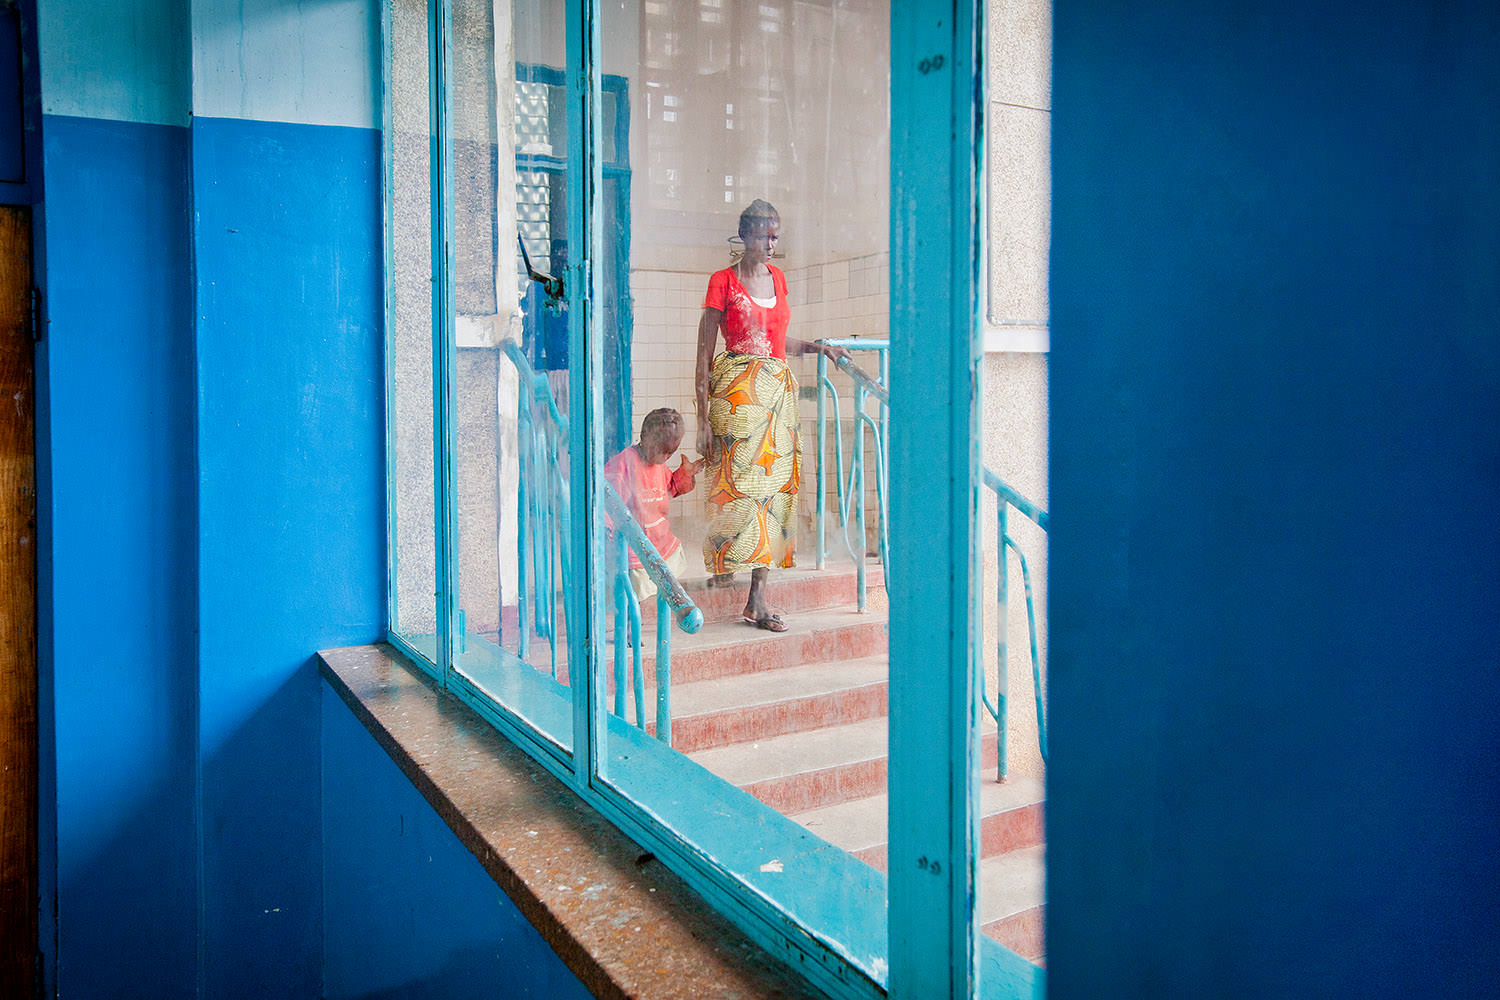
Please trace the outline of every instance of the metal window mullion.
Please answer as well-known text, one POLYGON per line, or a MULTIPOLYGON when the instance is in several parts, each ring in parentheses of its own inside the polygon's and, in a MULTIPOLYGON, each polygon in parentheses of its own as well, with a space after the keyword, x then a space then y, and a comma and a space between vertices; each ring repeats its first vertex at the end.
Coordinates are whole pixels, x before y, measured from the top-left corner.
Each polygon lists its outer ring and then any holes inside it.
POLYGON ((921 0, 893 0, 891 87, 892 213, 890 405, 891 561, 888 576, 900 614, 891 618, 889 889, 890 995, 894 998, 968 998, 977 991, 977 733, 974 716, 977 645, 974 640, 978 466, 977 440, 979 353, 977 302, 978 160, 982 147, 977 125, 980 14, 972 0, 934 6, 921 0))
POLYGON ((454 212, 452 156, 450 71, 451 0, 437 0, 429 5, 430 183, 432 294, 435 561, 436 581, 437 670, 442 686, 447 689, 456 646, 454 634, 457 578, 453 459, 453 397, 455 380, 452 239, 454 212))
POLYGON ((603 656, 604 539, 593 527, 602 466, 603 347, 594 262, 603 259, 599 196, 603 186, 598 147, 601 97, 599 15, 597 0, 567 0, 565 85, 568 129, 567 190, 569 261, 565 279, 569 317, 571 533, 576 579, 586 582, 583 587, 572 587, 566 597, 570 604, 569 663, 584 670, 570 669, 574 714, 574 779, 581 791, 591 788, 605 744, 603 672, 598 668, 603 656))
POLYGON ((396 352, 395 202, 395 154, 392 9, 390 4, 381 4, 382 91, 381 96, 383 169, 382 173, 383 269, 384 361, 385 397, 384 402, 386 473, 387 550, 386 631, 388 639, 394 639, 400 621, 398 603, 398 514, 395 356, 396 352))

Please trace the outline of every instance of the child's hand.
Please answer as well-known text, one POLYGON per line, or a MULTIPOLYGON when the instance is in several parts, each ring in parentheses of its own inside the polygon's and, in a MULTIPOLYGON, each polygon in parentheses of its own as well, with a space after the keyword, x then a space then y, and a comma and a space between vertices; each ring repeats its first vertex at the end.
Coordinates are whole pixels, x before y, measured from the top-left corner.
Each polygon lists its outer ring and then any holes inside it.
POLYGON ((690 475, 696 475, 706 461, 706 459, 701 458, 695 462, 691 460, 684 454, 678 467, 678 471, 684 471, 690 475))

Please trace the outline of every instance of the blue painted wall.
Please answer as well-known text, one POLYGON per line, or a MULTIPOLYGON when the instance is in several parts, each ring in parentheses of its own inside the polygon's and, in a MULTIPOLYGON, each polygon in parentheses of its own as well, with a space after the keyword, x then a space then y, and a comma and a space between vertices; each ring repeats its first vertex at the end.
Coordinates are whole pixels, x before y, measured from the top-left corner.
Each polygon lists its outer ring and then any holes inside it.
POLYGON ((193 129, 50 115, 46 123, 49 330, 41 363, 48 380, 52 651, 46 666, 55 700, 59 985, 67 996, 139 995, 144 983, 194 989, 200 945, 206 993, 236 997, 251 989, 314 995, 320 982, 321 930, 318 679, 309 657, 318 648, 374 639, 382 632, 384 527, 378 135, 372 131, 199 119, 193 129))
POLYGON ((324 997, 333 1000, 378 997, 451 1000, 531 997, 540 1000, 582 1000, 590 995, 358 721, 335 693, 323 688, 324 839, 323 843, 326 913, 324 997))
POLYGON ((26 173, 24 118, 25 104, 22 89, 22 39, 19 8, 12 7, 8 9, 0 9, 0 183, 24 183, 26 173))
POLYGON ((0 203, 32 205, 40 199, 41 156, 39 87, 34 0, 11 0, 0 13, 0 203))
POLYGON ((187 194, 188 148, 185 129, 51 115, 46 122, 47 234, 45 278, 50 321, 38 351, 39 421, 51 445, 43 455, 44 557, 49 565, 40 608, 52 641, 41 646, 42 679, 54 705, 56 878, 58 983, 65 996, 128 996, 131 984, 160 983, 164 993, 191 992, 195 979, 197 891, 194 785, 197 736, 193 339, 187 194))
POLYGON ((42 680, 54 736, 44 755, 43 842, 49 845, 44 931, 48 988, 64 997, 158 996, 581 995, 581 987, 340 704, 325 712, 312 652, 383 635, 385 522, 381 147, 378 130, 378 5, 364 2, 313 5, 147 0, 108 5, 42 0, 38 11, 45 123, 44 282, 51 320, 39 351, 44 558, 42 680), (379 821, 398 817, 394 838, 379 821))
POLYGON ((1337 4, 1283 0, 1236 6, 1169 2, 1056 4, 1053 123, 1051 672, 1052 764, 1049 776, 1049 983, 1055 997, 1487 997, 1500 988, 1500 805, 1500 554, 1493 511, 1500 493, 1500 111, 1500 11, 1493 2, 1337 4))
MULTIPOLYGON (((50 320, 39 356, 45 545, 42 678, 54 725, 42 819, 44 841, 55 842, 55 926, 45 930, 49 985, 65 996, 319 994, 322 928, 319 682, 309 656, 317 648, 377 638, 385 615, 381 230, 379 136, 373 129, 198 117, 187 127, 193 63, 236 56, 221 49, 192 50, 187 3, 162 0, 97 6, 44 0, 39 6, 47 191, 43 273, 50 320)), ((364 52, 363 87, 378 76, 373 39, 348 32, 328 44, 364 52)), ((338 5, 368 22, 374 4, 338 5)), ((368 118, 368 96, 350 115, 368 118)))
POLYGON ((314 995, 321 978, 321 930, 318 675, 309 655, 317 649, 376 640, 384 630, 384 398, 379 134, 370 130, 195 117, 192 129, 197 316, 199 661, 205 892, 211 897, 203 928, 210 995, 237 996, 259 989, 314 995))

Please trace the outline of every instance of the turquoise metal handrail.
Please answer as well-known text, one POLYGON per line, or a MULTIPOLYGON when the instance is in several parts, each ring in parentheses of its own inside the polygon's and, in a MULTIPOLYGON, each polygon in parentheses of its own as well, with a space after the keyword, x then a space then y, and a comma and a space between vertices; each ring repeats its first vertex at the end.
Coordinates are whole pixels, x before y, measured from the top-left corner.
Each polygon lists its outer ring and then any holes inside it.
POLYGON ((655 723, 657 738, 671 745, 670 704, 670 624, 674 619, 682 632, 696 634, 703 625, 703 614, 692 601, 618 493, 611 484, 605 481, 603 491, 606 513, 614 530, 616 565, 614 578, 615 616, 614 713, 621 718, 626 718, 625 694, 627 621, 637 726, 645 729, 641 634, 641 613, 638 600, 629 581, 626 548, 632 549, 657 589, 657 634, 655 723))
POLYGON ((847 489, 845 482, 843 441, 838 392, 829 376, 827 356, 819 354, 817 362, 817 411, 818 443, 816 467, 816 525, 815 565, 821 569, 828 554, 826 538, 826 493, 827 409, 831 401, 834 420, 834 477, 843 542, 856 568, 856 592, 859 611, 867 607, 865 460, 865 433, 869 431, 876 459, 877 551, 883 566, 888 558, 884 425, 889 396, 884 384, 889 346, 887 339, 861 338, 828 338, 816 342, 825 346, 879 352, 881 378, 875 378, 846 356, 834 363, 853 381, 854 434, 850 454, 847 489), (878 419, 866 411, 866 400, 873 396, 881 406, 878 419), (848 537, 852 521, 856 539, 848 537))
POLYGON ((1044 531, 1048 531, 1049 517, 1045 510, 1012 488, 988 468, 983 468, 983 484, 995 493, 997 508, 997 597, 998 612, 997 633, 998 689, 995 703, 989 700, 986 675, 981 667, 980 676, 981 699, 997 726, 997 781, 1003 781, 1008 773, 1007 719, 1008 715, 1008 647, 1007 642, 1009 595, 1007 548, 1016 553, 1021 568, 1027 613, 1040 754, 1045 764, 1048 756, 1045 703, 1042 687, 1034 597, 1029 567, 1024 553, 1008 532, 1007 511, 1012 507, 1039 526, 1044 531))
MULTIPOLYGON (((529 658, 531 631, 550 641, 552 677, 558 676, 555 566, 560 566, 564 590, 572 586, 571 561, 568 556, 568 492, 560 460, 560 443, 567 439, 568 423, 560 411, 546 377, 535 372, 517 343, 506 341, 501 349, 517 370, 524 388, 518 407, 520 482, 518 486, 518 628, 521 659, 529 658), (541 491, 528 486, 537 483, 545 484, 541 491)), ((705 619, 616 491, 606 481, 602 496, 615 547, 615 714, 625 719, 626 657, 633 663, 633 689, 638 727, 645 729, 640 607, 629 582, 626 549, 633 550, 657 588, 656 737, 670 744, 671 622, 690 635, 700 630, 705 619)))
MULTIPOLYGON (((835 363, 853 382, 854 439, 848 461, 847 487, 839 395, 828 373, 828 359, 820 354, 817 361, 816 564, 821 570, 828 552, 825 529, 827 425, 831 407, 834 431, 834 476, 838 513, 844 543, 856 567, 858 607, 862 612, 866 607, 866 572, 865 431, 871 434, 876 463, 877 545, 882 567, 887 563, 888 545, 884 425, 889 399, 887 381, 889 340, 873 338, 833 338, 816 341, 823 345, 879 352, 881 376, 877 379, 846 357, 835 363), (879 419, 865 411, 868 396, 880 403, 879 419), (857 544, 848 537, 851 523, 855 530, 857 544)), ((1038 726, 1038 744, 1044 763, 1047 758, 1047 735, 1034 596, 1029 566, 1024 553, 1007 531, 1007 510, 1012 507, 1046 531, 1048 526, 1047 512, 1004 482, 991 469, 982 468, 983 483, 996 494, 999 523, 997 554, 999 692, 992 703, 982 668, 980 679, 981 700, 998 727, 998 779, 1003 780, 1008 771, 1007 719, 1008 683, 1008 625, 1009 579, 1007 549, 1019 558, 1026 603, 1038 726)))
MULTIPOLYGON (((522 659, 529 659, 531 632, 549 640, 552 676, 557 677, 557 602, 549 596, 557 592, 553 572, 560 564, 564 589, 572 584, 571 561, 567 544, 568 488, 559 458, 568 434, 568 420, 561 414, 546 377, 534 371, 519 344, 505 340, 500 348, 518 371, 523 389, 518 405, 519 480, 518 491, 518 614, 519 652, 522 659), (542 407, 543 420, 536 420, 535 405, 542 407), (545 484, 542 492, 530 487, 537 483, 545 484)), ((564 629, 568 625, 564 606, 564 629)))

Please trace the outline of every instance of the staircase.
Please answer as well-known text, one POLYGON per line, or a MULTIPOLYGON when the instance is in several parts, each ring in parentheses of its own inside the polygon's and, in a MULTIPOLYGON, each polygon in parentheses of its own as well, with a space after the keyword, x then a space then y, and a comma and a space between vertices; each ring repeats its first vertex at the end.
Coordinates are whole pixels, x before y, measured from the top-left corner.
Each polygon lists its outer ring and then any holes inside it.
MULTIPOLYGON (((672 744, 678 750, 829 842, 881 870, 886 870, 888 666, 884 583, 877 566, 869 577, 869 611, 857 612, 853 570, 793 570, 772 574, 771 602, 791 626, 785 634, 761 631, 740 620, 749 585, 745 574, 730 588, 705 589, 702 580, 685 584, 706 619, 697 635, 674 633, 672 655, 672 744)), ((982 931, 1031 962, 1043 961, 1044 798, 1041 780, 1017 777, 1001 785, 993 781, 997 739, 987 715, 982 715, 980 913, 982 931)), ((652 677, 653 651, 647 646, 644 676, 652 677)), ((646 704, 654 704, 654 691, 648 690, 646 704)))

